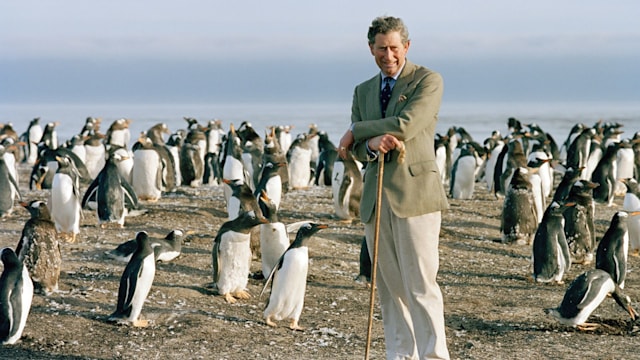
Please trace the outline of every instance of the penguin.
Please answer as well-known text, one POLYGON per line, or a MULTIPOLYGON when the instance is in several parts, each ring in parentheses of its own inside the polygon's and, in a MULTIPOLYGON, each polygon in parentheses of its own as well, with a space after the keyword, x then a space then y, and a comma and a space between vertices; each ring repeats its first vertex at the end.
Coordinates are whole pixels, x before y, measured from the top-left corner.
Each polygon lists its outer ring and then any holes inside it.
POLYGON ((42 136, 40 140, 39 144, 55 151, 58 147, 58 137, 56 128, 61 123, 57 122, 49 122, 44 127, 42 136))
POLYGON ((127 183, 132 184, 132 172, 134 161, 133 157, 133 153, 127 150, 126 148, 118 146, 110 146, 107 152, 107 159, 116 155, 120 158, 116 161, 116 165, 118 172, 127 183))
POLYGON ((460 152, 452 166, 450 180, 450 196, 454 199, 472 199, 474 193, 475 179, 474 175, 477 165, 473 147, 467 143, 463 143, 460 148, 460 152))
POLYGON ((140 200, 155 202, 161 198, 163 185, 162 186, 163 173, 162 160, 151 139, 143 133, 138 140, 137 147, 134 147, 134 164, 132 170, 132 187, 140 200))
POLYGON ((317 136, 318 138, 318 145, 320 152, 318 158, 315 174, 315 185, 331 186, 333 169, 334 163, 338 157, 337 149, 333 143, 329 139, 328 134, 324 131, 320 131, 317 136))
POLYGON ((540 172, 542 165, 547 165, 548 159, 543 160, 539 158, 535 158, 533 159, 529 159, 527 165, 530 172, 529 180, 531 184, 534 203, 535 206, 536 216, 538 223, 542 222, 543 215, 547 206, 546 203, 546 196, 544 195, 543 182, 543 176, 545 177, 548 175, 541 175, 540 172))
POLYGON ((514 172, 507 192, 504 199, 501 220, 502 243, 531 244, 534 237, 538 222, 534 206, 531 185, 528 179, 528 170, 523 167, 517 167, 514 172))
POLYGON ((571 264, 571 258, 570 253, 564 232, 564 220, 563 213, 566 208, 576 205, 573 203, 568 203, 561 205, 556 202, 552 202, 545 211, 542 219, 536 231, 533 242, 532 260, 533 266, 533 277, 534 281, 542 283, 553 283, 562 284, 564 274, 570 270, 571 264))
POLYGON ((36 292, 48 296, 58 290, 60 273, 62 261, 61 254, 60 245, 58 241, 55 225, 51 218, 49 210, 45 202, 38 200, 34 200, 28 203, 22 201, 21 205, 30 212, 30 218, 25 224, 22 230, 21 236, 15 251, 19 259, 28 269, 36 292))
POLYGON ((282 195, 282 181, 279 170, 280 168, 285 166, 286 162, 274 162, 271 160, 266 160, 262 168, 261 174, 254 193, 256 197, 260 196, 264 191, 269 199, 273 201, 277 211, 280 207, 282 195))
POLYGON ((634 151, 629 140, 626 139, 618 143, 618 150, 616 156, 616 181, 614 189, 616 195, 624 196, 626 192, 626 187, 622 181, 622 179, 634 178, 634 151))
POLYGON ((372 267, 371 258, 369 254, 368 247, 366 240, 366 237, 363 236, 361 243, 361 246, 359 256, 359 275, 354 279, 358 282, 365 282, 370 285, 371 279, 372 267))
POLYGON ((617 170, 616 169, 616 158, 618 147, 618 143, 613 143, 608 146, 602 158, 598 163, 592 175, 591 181, 600 184, 594 191, 593 196, 596 202, 605 204, 610 207, 613 203, 615 195, 616 177, 617 170))
MULTIPOLYGON (((168 262, 173 260, 181 254, 182 242, 184 234, 182 230, 174 229, 166 235, 164 239, 158 238, 149 238, 150 245, 153 249, 155 261, 168 262)), ((131 239, 117 246, 115 249, 105 252, 105 255, 110 258, 118 261, 129 262, 138 245, 136 239, 131 239)))
POLYGON ((82 208, 86 208, 88 200, 93 199, 97 202, 96 209, 98 224, 101 228, 105 228, 110 225, 115 225, 120 228, 124 227, 125 218, 129 209, 138 209, 138 197, 134 189, 123 177, 118 170, 118 162, 128 159, 127 157, 123 157, 118 153, 113 153, 109 158, 101 171, 91 183, 84 194, 81 204, 82 208))
POLYGON ((268 197, 267 193, 263 190, 258 201, 263 215, 269 222, 260 225, 260 241, 261 263, 261 268, 264 278, 268 278, 271 272, 284 252, 289 247, 290 242, 286 227, 283 223, 279 221, 277 214, 277 207, 273 200, 268 197))
POLYGON ((565 164, 567 168, 582 169, 580 176, 581 179, 586 179, 584 170, 586 168, 589 157, 589 151, 591 147, 591 138, 596 135, 596 130, 593 128, 585 128, 573 141, 569 146, 565 164))
POLYGON ((0 252, 0 258, 3 263, 3 271, 0 277, 0 342, 4 345, 15 344, 20 338, 24 330, 31 306, 33 297, 33 284, 26 266, 20 261, 14 251, 10 248, 3 248, 0 252))
POLYGON ((560 155, 557 159, 561 162, 566 163, 568 150, 575 138, 580 135, 585 128, 587 128, 587 125, 580 123, 578 123, 573 126, 564 142, 563 143, 560 150, 560 155))
POLYGON ((261 137, 257 133, 249 122, 243 121, 237 132, 238 136, 241 140, 242 154, 242 161, 250 179, 250 185, 253 189, 254 185, 258 182, 263 162, 264 148, 264 143, 261 137))
POLYGON ((289 185, 293 190, 308 189, 311 179, 311 160, 312 150, 309 143, 309 137, 305 134, 300 134, 291 145, 287 154, 287 158, 289 165, 289 185))
POLYGON ((251 231, 253 227, 268 222, 265 218, 257 216, 254 211, 244 212, 235 219, 224 223, 219 230, 214 240, 212 253, 213 280, 218 290, 218 294, 223 296, 226 302, 232 304, 236 302, 236 299, 246 299, 250 298, 250 294, 246 291, 252 258, 250 243, 251 231))
POLYGON ((640 216, 635 215, 640 211, 640 189, 637 180, 633 178, 628 179, 623 179, 623 183, 626 185, 627 189, 623 202, 623 210, 629 213, 629 217, 627 222, 629 237, 629 250, 631 255, 636 256, 640 256, 640 216))
POLYGON ((631 307, 631 299, 623 293, 621 289, 615 282, 607 272, 599 269, 590 269, 580 275, 571 282, 564 295, 560 306, 556 308, 545 309, 545 312, 555 318, 563 325, 574 327, 582 331, 594 330, 598 328, 599 324, 589 323, 586 322, 591 314, 603 301, 609 293, 613 298, 624 310, 628 312, 632 320, 635 320, 638 316, 637 312, 631 307))
POLYGON ((25 155, 24 162, 28 164, 28 165, 32 165, 36 163, 38 155, 38 144, 40 143, 43 133, 43 129, 39 122, 41 118, 37 117, 30 121, 29 125, 26 131, 23 135, 23 140, 25 143, 24 151, 25 155))
MULTIPOLYGON (((246 183, 250 186, 250 180, 251 178, 245 168, 242 159, 242 154, 241 139, 237 136, 234 125, 230 123, 230 128, 227 136, 227 140, 225 146, 225 151, 223 155, 222 174, 224 179, 235 181, 239 180, 246 183)), ((232 193, 232 188, 225 181, 224 192, 225 200, 227 204, 232 193)))
POLYGON ((75 166, 68 155, 57 156, 58 168, 52 182, 51 194, 51 203, 50 210, 59 236, 73 243, 75 242, 80 229, 80 221, 82 214, 81 210, 80 177, 75 166))
POLYGON ((77 155, 84 165, 86 162, 86 149, 84 145, 85 139, 81 135, 77 134, 70 139, 66 142, 65 147, 69 149, 73 153, 77 155))
POLYGON ((447 183, 448 178, 449 174, 446 172, 448 160, 451 156, 450 150, 448 144, 448 139, 447 135, 435 134, 434 147, 436 159, 436 163, 439 173, 441 176, 441 181, 443 185, 447 183))
POLYGON ((352 153, 348 151, 345 159, 337 158, 334 164, 332 186, 332 197, 335 215, 346 222, 350 222, 360 216, 360 202, 362 194, 362 174, 361 170, 362 166, 360 162, 354 159, 352 153))
POLYGON ((222 129, 222 120, 216 119, 209 122, 205 132, 207 142, 206 153, 204 161, 204 166, 203 183, 216 186, 221 184, 222 177, 222 170, 219 162, 219 158, 222 147, 223 138, 225 133, 222 129))
POLYGON ((284 153, 278 139, 276 132, 277 127, 271 127, 271 133, 265 134, 265 146, 264 161, 265 163, 270 162, 281 164, 278 168, 277 174, 278 172, 282 186, 282 193, 284 194, 288 191, 289 183, 289 169, 286 157, 286 153, 284 153))
POLYGON ((265 323, 273 328, 278 325, 274 322, 286 319, 290 320, 289 328, 293 330, 305 330, 299 324, 300 316, 304 306, 304 301, 309 263, 308 242, 311 237, 320 230, 329 227, 325 224, 307 223, 299 229, 295 239, 281 257, 276 268, 272 272, 262 291, 262 294, 271 281, 271 292, 264 313, 265 323))
POLYGON ((586 167, 584 171, 584 177, 591 180, 593 172, 604 153, 603 149, 602 140, 602 134, 597 134, 592 137, 591 142, 591 146, 589 152, 589 156, 587 160, 586 167))
POLYGON ((91 136, 99 132, 102 119, 89 116, 85 120, 85 122, 79 134, 82 137, 86 137, 91 136))
POLYGON ((538 175, 540 179, 540 183, 543 200, 549 197, 553 188, 554 180, 554 170, 551 165, 553 157, 547 148, 547 144, 534 143, 531 152, 528 157, 528 166, 532 168, 531 162, 538 169, 535 171, 538 175))
POLYGON ((200 153, 201 149, 199 145, 185 140, 180 151, 180 157, 179 161, 180 167, 180 173, 182 177, 181 183, 192 187, 197 187, 201 185, 204 171, 204 163, 200 153))
POLYGON ((114 121, 110 126, 105 135, 105 144, 110 145, 128 148, 131 140, 130 130, 129 130, 132 120, 123 118, 121 118, 114 121))
POLYGON ((504 193, 508 192, 511 179, 516 168, 524 168, 527 164, 527 160, 522 143, 516 138, 510 141, 507 145, 507 150, 502 163, 502 170, 499 174, 499 180, 500 182, 499 189, 504 193))
POLYGON ((263 218, 257 199, 252 191, 247 184, 239 180, 231 181, 223 178, 224 183, 231 187, 232 191, 232 195, 229 199, 227 205, 227 212, 229 221, 234 219, 244 212, 249 211, 254 211, 258 217, 263 218))
POLYGON ((580 174, 583 169, 567 168, 564 173, 562 178, 555 191, 552 200, 561 203, 565 203, 566 199, 569 194, 574 183, 580 179, 580 174))
POLYGON ((575 206, 568 208, 564 213, 565 222, 564 229, 566 239, 569 246, 572 257, 572 262, 587 265, 591 264, 596 246, 595 225, 595 204, 592 194, 593 189, 599 185, 586 180, 577 180, 573 186, 566 200, 568 202, 575 203, 575 206))
MULTIPOLYGON (((181 150, 184 144, 185 135, 183 130, 179 130, 174 133, 170 135, 166 143, 166 147, 171 155, 173 159, 175 178, 175 186, 178 187, 182 184, 182 175, 180 171, 180 164, 181 150)), ((207 170, 205 166, 205 173, 207 170)))
POLYGON ((285 154, 288 153, 290 147, 293 141, 292 142, 291 130, 295 127, 292 125, 286 125, 276 128, 277 136, 280 145, 282 149, 282 150, 285 154))
POLYGON ((168 127, 165 123, 158 123, 148 129, 145 135, 150 139, 153 144, 165 145, 164 134, 169 134, 171 133, 168 127))
POLYGON ((145 300, 152 286, 156 270, 154 254, 147 232, 141 231, 136 234, 136 239, 137 247, 130 260, 127 264, 121 276, 118 294, 117 307, 115 311, 108 317, 107 322, 130 323, 135 327, 144 327, 148 326, 148 320, 143 320, 139 318, 145 300))
POLYGON ((492 192, 494 185, 494 174, 496 167, 498 157, 505 145, 504 140, 500 137, 500 133, 495 130, 491 137, 485 140, 485 148, 487 148, 487 159, 485 162, 484 178, 486 185, 488 191, 492 192))
POLYGON ((90 180, 93 180, 103 168, 106 162, 107 154, 106 148, 103 141, 104 139, 104 134, 96 133, 87 138, 84 143, 85 151, 85 165, 88 171, 90 180))
POLYGON ((0 145, 0 217, 4 217, 11 214, 13 210, 14 203, 16 196, 21 200, 21 196, 16 178, 12 174, 11 168, 6 162, 4 155, 7 150, 4 145, 0 145))
POLYGON ((596 251, 596 268, 601 269, 610 274, 615 283, 623 290, 625 284, 629 247, 629 238, 627 226, 628 213, 621 211, 614 213, 609 227, 601 239, 596 251))

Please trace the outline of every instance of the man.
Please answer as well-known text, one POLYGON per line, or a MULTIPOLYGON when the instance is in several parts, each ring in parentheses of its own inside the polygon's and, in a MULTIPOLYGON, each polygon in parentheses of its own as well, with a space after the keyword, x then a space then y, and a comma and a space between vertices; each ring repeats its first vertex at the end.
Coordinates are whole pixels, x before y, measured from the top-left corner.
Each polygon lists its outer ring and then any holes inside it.
POLYGON ((377 155, 385 157, 379 240, 377 282, 384 324, 387 359, 404 359, 449 358, 445 333, 442 295, 436 279, 439 264, 438 245, 442 211, 448 207, 446 196, 435 161, 434 135, 443 89, 442 77, 437 73, 405 59, 410 46, 407 29, 401 19, 392 17, 380 17, 373 20, 368 32, 369 47, 381 73, 355 87, 352 107, 351 126, 340 141, 339 155, 344 158, 350 149, 360 161, 367 161, 361 205, 361 214, 370 253, 373 248, 378 165, 377 155), (406 153, 404 161, 399 162, 397 149, 404 144, 406 153))

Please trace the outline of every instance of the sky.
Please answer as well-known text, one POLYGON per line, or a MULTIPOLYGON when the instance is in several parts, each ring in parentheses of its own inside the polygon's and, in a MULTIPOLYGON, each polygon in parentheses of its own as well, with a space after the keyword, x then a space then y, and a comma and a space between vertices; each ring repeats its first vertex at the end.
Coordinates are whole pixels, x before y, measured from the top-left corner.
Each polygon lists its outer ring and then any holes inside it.
POLYGON ((308 1, 116 0, 2 0, 0 4, 0 103, 75 102, 168 103, 239 102, 289 102, 350 101, 355 85, 375 75, 378 70, 367 46, 366 33, 372 19, 383 14, 401 17, 408 27, 411 40, 408 59, 442 73, 445 83, 445 99, 453 101, 636 101, 640 98, 640 27, 637 22, 640 6, 638 1, 555 0, 415 1, 356 1, 340 0, 308 1))

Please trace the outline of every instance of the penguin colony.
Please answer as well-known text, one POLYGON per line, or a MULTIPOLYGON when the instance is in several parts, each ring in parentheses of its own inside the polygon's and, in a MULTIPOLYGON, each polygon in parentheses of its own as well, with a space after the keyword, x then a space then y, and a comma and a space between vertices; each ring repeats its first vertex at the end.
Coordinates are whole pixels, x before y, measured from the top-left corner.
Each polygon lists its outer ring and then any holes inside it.
MULTIPOLYGON (((129 119, 116 119, 105 134, 100 132, 101 120, 90 116, 79 133, 60 145, 55 130, 58 123, 49 123, 42 127, 36 117, 20 137, 10 124, 0 124, 0 180, 4 184, 0 215, 11 216, 15 199, 21 200, 17 173, 18 163, 32 167, 28 188, 48 191, 48 198, 21 203, 31 214, 15 250, 2 249, 3 270, 0 287, 2 344, 16 343, 24 330, 34 291, 43 297, 57 291, 61 259, 59 242, 81 242, 82 209, 94 210, 99 226, 126 227, 126 217, 145 213, 144 202, 156 202, 182 187, 225 186, 228 220, 212 238, 212 289, 230 304, 250 297, 245 287, 250 274, 252 230, 259 228, 263 260, 264 293, 271 286, 263 316, 267 325, 275 327, 278 320, 290 320, 290 329, 299 330, 309 264, 308 239, 327 225, 305 221, 285 231, 276 214, 288 191, 316 186, 333 186, 334 217, 348 221, 357 220, 362 164, 352 159, 336 159, 335 147, 315 124, 292 140, 290 127, 272 127, 263 140, 247 121, 225 133, 220 120, 213 120, 203 127, 194 118, 185 118, 188 127, 172 133, 165 124, 159 124, 142 133, 130 149, 129 119), (288 233, 298 233, 291 244, 288 233)), ((570 283, 560 307, 546 310, 563 324, 587 330, 586 320, 609 293, 633 320, 637 315, 628 296, 623 294, 627 256, 640 254, 638 172, 636 155, 640 146, 640 134, 624 140, 620 124, 598 122, 594 126, 576 125, 560 148, 550 135, 534 124, 523 124, 511 117, 507 136, 495 132, 480 145, 462 128, 451 127, 446 135, 437 134, 436 149, 438 167, 452 199, 471 200, 475 183, 484 183, 502 204, 501 242, 532 246, 532 277, 535 282, 563 283, 563 276, 573 263, 590 264, 595 255, 595 269, 589 269, 570 283), (614 196, 624 194, 624 209, 613 216, 609 230, 601 236, 594 233, 593 210, 595 201, 611 207, 614 196), (567 227, 567 211, 579 208, 569 222, 574 228, 567 227)), ((148 326, 141 316, 146 297, 152 289, 157 261, 169 262, 180 255, 184 232, 176 228, 164 238, 153 238, 143 229, 132 239, 105 255, 127 263, 121 274, 116 310, 104 319, 109 322, 148 326)), ((366 251, 360 257, 363 268, 369 265, 366 251)))

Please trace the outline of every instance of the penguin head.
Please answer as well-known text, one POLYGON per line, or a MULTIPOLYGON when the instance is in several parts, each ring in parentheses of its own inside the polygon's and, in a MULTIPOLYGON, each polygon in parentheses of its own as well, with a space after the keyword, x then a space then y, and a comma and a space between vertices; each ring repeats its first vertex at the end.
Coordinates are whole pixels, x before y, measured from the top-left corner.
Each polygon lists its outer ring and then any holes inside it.
POLYGON ((615 301, 623 308, 628 312, 632 320, 638 319, 638 314, 632 306, 632 302, 629 296, 623 293, 619 286, 616 285, 615 289, 611 294, 615 301))
POLYGON ((0 251, 0 259, 2 260, 5 269, 9 269, 14 268, 21 265, 21 263, 13 249, 9 248, 10 247, 6 247, 1 250, 0 251))
POLYGON ((296 235, 295 241, 301 244, 305 242, 314 234, 318 232, 319 230, 328 228, 328 225, 324 224, 315 223, 307 222, 300 227, 296 235))
POLYGON ((182 231, 178 229, 175 229, 170 232, 169 232, 165 238, 166 240, 177 241, 181 241, 182 238, 184 234, 183 231, 182 231))
POLYGON ((50 213, 48 208, 45 202, 40 200, 34 200, 28 203, 24 202, 19 203, 30 212, 32 218, 50 219, 50 213))

